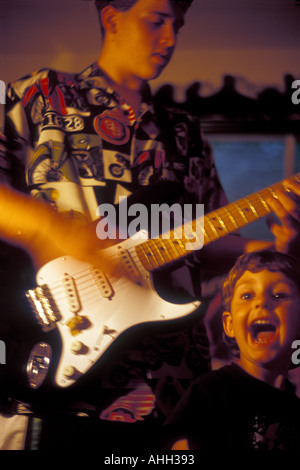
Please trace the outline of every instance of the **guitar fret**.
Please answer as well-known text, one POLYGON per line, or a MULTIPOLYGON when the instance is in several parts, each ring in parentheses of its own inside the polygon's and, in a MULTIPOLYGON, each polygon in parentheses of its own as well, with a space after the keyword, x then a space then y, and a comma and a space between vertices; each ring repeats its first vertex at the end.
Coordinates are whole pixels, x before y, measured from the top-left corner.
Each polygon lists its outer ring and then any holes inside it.
POLYGON ((188 245, 188 250, 191 251, 191 246, 194 251, 195 251, 201 248, 202 248, 203 244, 204 232, 203 219, 196 219, 183 226, 184 240, 186 245, 187 243, 188 245), (201 237, 199 238, 198 232, 201 232, 201 237))
POLYGON ((153 251, 152 250, 152 240, 147 240, 144 244, 143 242, 143 247, 146 255, 153 266, 154 269, 158 268, 160 265, 153 251))
POLYGON ((275 199, 278 199, 278 197, 276 193, 275 192, 272 187, 271 187, 267 188, 267 189, 275 199))
POLYGON ((227 207, 224 207, 223 209, 227 216, 228 216, 229 220, 232 224, 234 227, 234 229, 238 229, 239 227, 235 220, 230 211, 227 207))
POLYGON ((177 250, 173 240, 169 239, 165 239, 164 238, 163 243, 165 246, 166 255, 167 254, 169 254, 170 260, 176 260, 180 258, 181 256, 178 250, 177 250))
POLYGON ((160 255, 163 259, 164 260, 164 264, 172 261, 178 258, 177 254, 175 252, 175 256, 171 254, 174 252, 174 249, 168 249, 167 245, 168 239, 165 239, 160 238, 153 240, 154 245, 155 244, 158 251, 160 255))
POLYGON ((220 236, 214 226, 214 225, 210 219, 209 215, 208 214, 205 218, 205 223, 206 221, 208 222, 211 229, 214 235, 214 239, 216 239, 220 238, 220 236))
POLYGON ((144 267, 147 271, 151 271, 155 268, 154 267, 147 254, 144 249, 145 242, 141 244, 136 246, 136 252, 140 261, 144 267))
POLYGON ((243 224, 240 224, 239 223, 240 227, 244 225, 244 224, 248 224, 249 222, 247 218, 244 213, 240 207, 237 202, 232 204, 236 207, 238 211, 238 213, 241 217, 243 221, 243 224))
POLYGON ((256 193, 255 196, 256 200, 254 202, 256 209, 257 212, 260 217, 264 217, 266 214, 266 213, 270 212, 270 210, 262 194, 260 193, 256 193))
MULTIPOLYGON (((174 235, 176 235, 176 239, 173 240, 175 241, 179 240, 181 249, 184 251, 185 255, 189 254, 188 253, 187 247, 187 243, 189 244, 193 244, 193 240, 197 237, 195 237, 195 233, 193 233, 193 238, 189 238, 189 234, 189 233, 194 231, 189 229, 190 225, 191 224, 185 224, 184 226, 175 228, 173 232, 174 235), (185 234, 187 234, 188 235, 186 238, 185 234)), ((193 249, 196 251, 197 247, 193 245, 193 249)))
POLYGON ((253 212, 253 211, 248 199, 247 200, 246 198, 241 201, 239 206, 246 218, 247 222, 248 224, 257 220, 257 213, 253 212))
POLYGON ((183 246, 182 242, 180 238, 181 238, 179 233, 177 233, 175 229, 173 229, 170 231, 170 235, 169 239, 164 239, 165 242, 169 242, 172 246, 176 254, 177 252, 179 256, 180 257, 184 256, 186 255, 186 251, 183 246))
POLYGON ((212 219, 210 220, 219 222, 219 224, 216 228, 218 231, 218 233, 222 233, 223 229, 228 235, 229 231, 226 226, 224 222, 220 216, 219 216, 217 212, 221 213, 220 209, 219 211, 213 212, 212 215, 214 216, 209 218, 212 219))
POLYGON ((155 259, 160 266, 163 266, 167 260, 164 259, 163 253, 160 246, 158 246, 158 242, 157 239, 154 243, 154 240, 148 240, 147 243, 150 248, 153 255, 155 259))
POLYGON ((203 230, 204 240, 204 244, 208 243, 212 241, 209 236, 206 229, 204 223, 203 226, 203 230))
POLYGON ((251 202, 249 198, 245 198, 245 199, 254 215, 255 215, 256 218, 259 218, 259 216, 255 208, 251 202))
POLYGON ((283 189, 287 192, 291 192, 291 191, 285 183, 284 182, 282 183, 283 189))
MULTIPOLYGON (((262 192, 258 192, 257 194, 256 192, 256 196, 259 200, 260 205, 263 210, 263 212, 262 214, 258 214, 262 217, 264 216, 271 211, 265 200, 262 194, 262 192)), ((258 207, 257 205, 257 209, 258 211, 258 207)))
MULTIPOLYGON (((203 245, 204 245, 210 242, 211 240, 205 228, 204 223, 205 218, 203 219, 202 219, 198 226, 200 229, 202 233, 202 235, 203 245)), ((196 232, 197 234, 197 231, 196 232)))
POLYGON ((185 256, 186 256, 187 252, 181 240, 179 239, 174 239, 173 242, 174 245, 182 257, 185 256))

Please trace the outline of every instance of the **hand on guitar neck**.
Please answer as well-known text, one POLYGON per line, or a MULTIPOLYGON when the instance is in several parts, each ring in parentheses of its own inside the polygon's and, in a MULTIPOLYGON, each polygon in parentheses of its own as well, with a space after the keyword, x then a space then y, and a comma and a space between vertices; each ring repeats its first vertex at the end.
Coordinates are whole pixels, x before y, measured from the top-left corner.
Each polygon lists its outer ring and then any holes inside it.
POLYGON ((208 242, 202 252, 202 260, 203 266, 213 267, 217 266, 218 272, 225 273, 232 266, 232 262, 242 253, 274 247, 278 251, 289 254, 300 259, 300 173, 291 177, 262 190, 245 197, 209 214, 205 217, 208 221, 206 225, 205 235, 208 242), (265 216, 270 229, 274 236, 274 242, 255 240, 229 235, 237 229, 241 228, 265 216), (271 212, 275 213, 277 220, 272 216, 271 212), (210 243, 211 239, 215 242, 210 243))
POLYGON ((272 216, 269 217, 267 222, 271 231, 275 237, 274 244, 276 250, 294 255, 295 257, 300 258, 300 178, 295 179, 288 179, 284 180, 285 191, 282 187, 275 191, 277 197, 272 197, 268 198, 267 202, 270 208, 278 218, 279 222, 272 216))
POLYGON ((300 173, 273 185, 264 192, 265 200, 270 212, 266 220, 270 230, 274 236, 274 243, 264 241, 252 240, 245 241, 244 251, 255 251, 273 246, 277 251, 289 254, 300 259, 300 173))
POLYGON ((84 223, 74 219, 74 217, 54 212, 49 205, 6 186, 0 185, 0 238, 24 249, 31 257, 34 264, 37 269, 48 262, 61 256, 68 255, 99 267, 109 273, 113 268, 111 261, 107 261, 104 254, 99 251, 109 246, 109 242, 97 239, 95 225, 84 223))
MULTIPOLYGON (((267 223, 271 232, 274 236, 273 246, 277 251, 289 254, 300 259, 300 176, 298 174, 293 177, 283 180, 281 184, 273 185, 273 190, 266 196, 265 200, 270 210, 274 213, 267 216, 267 223), (278 218, 276 219, 273 214, 278 218)), ((245 251, 252 251, 262 249, 268 247, 268 242, 256 241, 252 240, 245 245, 245 251)))

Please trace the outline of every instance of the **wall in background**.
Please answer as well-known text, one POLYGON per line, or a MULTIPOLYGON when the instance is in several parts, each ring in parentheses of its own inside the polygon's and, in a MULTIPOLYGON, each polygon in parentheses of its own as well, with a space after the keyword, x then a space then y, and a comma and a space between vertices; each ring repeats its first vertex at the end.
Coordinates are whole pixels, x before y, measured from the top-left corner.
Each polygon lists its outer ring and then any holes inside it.
MULTIPOLYGON (((254 94, 264 85, 283 86, 283 74, 288 73, 300 77, 299 59, 300 55, 300 6, 296 7, 296 0, 195 0, 186 17, 186 26, 179 35, 178 47, 173 59, 161 77, 152 83, 155 88, 166 82, 174 83, 180 99, 186 86, 195 80, 201 80, 203 95, 208 94, 220 87, 224 74, 234 74, 238 79, 237 83, 241 90, 254 94)), ((32 70, 48 66, 68 71, 79 71, 97 59, 101 42, 93 0, 0 0, 0 79, 7 81, 20 77, 32 70)))

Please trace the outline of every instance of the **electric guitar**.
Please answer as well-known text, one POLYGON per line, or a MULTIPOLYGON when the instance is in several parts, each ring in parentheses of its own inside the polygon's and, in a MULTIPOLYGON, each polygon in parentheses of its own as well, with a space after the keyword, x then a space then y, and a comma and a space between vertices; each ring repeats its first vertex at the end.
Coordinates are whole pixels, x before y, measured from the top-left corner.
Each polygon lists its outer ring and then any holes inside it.
MULTIPOLYGON (((284 182, 280 182, 223 207, 156 238, 148 239, 146 232, 142 231, 132 237, 105 250, 111 259, 117 259, 118 271, 109 276, 95 267, 67 256, 51 261, 40 269, 37 274, 37 287, 27 291, 26 295, 30 302, 37 318, 44 331, 59 330, 62 346, 55 374, 55 385, 61 388, 70 387, 86 374, 101 358, 119 336, 134 325, 150 322, 158 322, 180 318, 191 313, 199 306, 200 301, 177 305, 163 300, 154 290, 151 276, 154 271, 186 257, 193 252, 241 228, 266 216, 271 211, 265 199, 268 194, 276 195, 276 189, 280 188, 289 191, 284 182)), ((52 359, 52 351, 50 345, 42 341, 33 348, 27 364, 27 376, 31 388, 39 388, 46 378, 52 359)), ((300 172, 289 179, 300 181, 300 172)))

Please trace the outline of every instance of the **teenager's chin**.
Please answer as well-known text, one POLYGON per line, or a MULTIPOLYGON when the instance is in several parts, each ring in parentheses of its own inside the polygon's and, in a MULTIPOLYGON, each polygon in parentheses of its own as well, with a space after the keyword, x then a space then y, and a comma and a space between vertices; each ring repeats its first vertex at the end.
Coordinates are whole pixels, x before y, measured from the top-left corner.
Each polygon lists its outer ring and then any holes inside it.
POLYGON ((149 74, 147 78, 146 77, 146 81, 150 81, 155 79, 159 77, 163 71, 163 69, 161 70, 155 70, 153 73, 149 74))
POLYGON ((147 76, 147 80, 152 80, 159 77, 164 70, 167 64, 167 63, 164 64, 154 63, 150 70, 148 71, 147 76))

